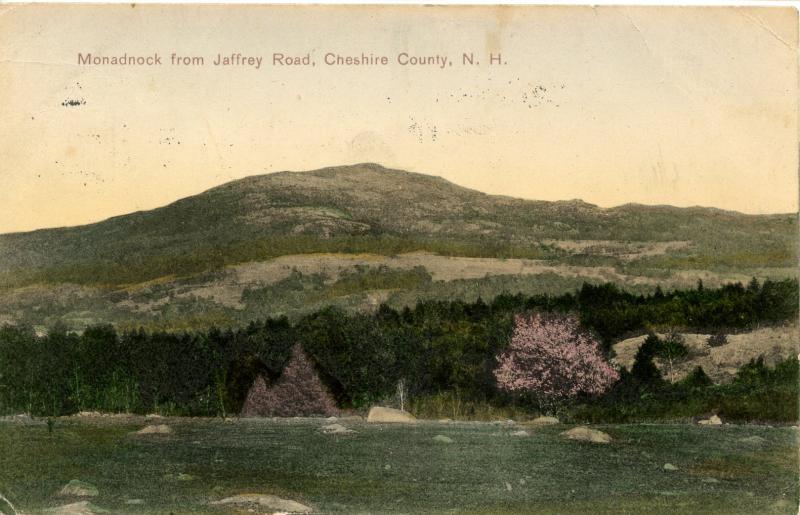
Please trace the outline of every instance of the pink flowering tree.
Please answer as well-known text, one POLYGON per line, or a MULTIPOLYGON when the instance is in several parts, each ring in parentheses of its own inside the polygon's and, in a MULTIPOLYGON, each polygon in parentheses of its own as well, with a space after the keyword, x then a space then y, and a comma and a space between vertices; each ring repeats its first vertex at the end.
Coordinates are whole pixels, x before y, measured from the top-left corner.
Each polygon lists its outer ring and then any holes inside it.
POLYGON ((580 394, 597 395, 607 391, 619 378, 618 372, 604 359, 597 341, 588 333, 580 329, 577 319, 572 316, 535 314, 528 316, 517 315, 511 342, 505 351, 497 357, 498 365, 494 371, 495 378, 500 389, 513 393, 532 396, 543 410, 550 412, 560 405, 580 394))

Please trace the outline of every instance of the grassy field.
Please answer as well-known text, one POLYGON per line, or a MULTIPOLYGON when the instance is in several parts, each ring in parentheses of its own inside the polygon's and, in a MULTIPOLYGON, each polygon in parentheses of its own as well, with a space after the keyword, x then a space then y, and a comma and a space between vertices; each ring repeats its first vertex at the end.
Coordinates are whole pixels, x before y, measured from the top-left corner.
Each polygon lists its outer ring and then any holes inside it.
POLYGON ((196 419, 160 419, 157 423, 140 417, 56 418, 50 430, 46 422, 0 422, 0 492, 27 514, 80 500, 56 495, 71 478, 89 482, 99 489, 91 504, 115 513, 223 513, 225 509, 208 504, 223 497, 250 492, 272 494, 301 502, 322 513, 796 513, 798 502, 797 430, 787 427, 750 426, 634 425, 597 426, 615 439, 608 445, 563 440, 558 434, 569 426, 529 427, 508 424, 424 422, 414 426, 367 424, 357 418, 337 421, 357 432, 344 435, 326 435, 319 429, 328 422, 321 419, 244 420, 196 419), (148 423, 168 424, 174 433, 166 435, 131 435, 148 423), (452 443, 434 441, 436 435, 451 437, 452 443), (129 499, 141 499, 144 504, 125 504, 129 499), (511 435, 524 428, 530 436, 511 435), (664 470, 668 462, 678 470, 664 470))

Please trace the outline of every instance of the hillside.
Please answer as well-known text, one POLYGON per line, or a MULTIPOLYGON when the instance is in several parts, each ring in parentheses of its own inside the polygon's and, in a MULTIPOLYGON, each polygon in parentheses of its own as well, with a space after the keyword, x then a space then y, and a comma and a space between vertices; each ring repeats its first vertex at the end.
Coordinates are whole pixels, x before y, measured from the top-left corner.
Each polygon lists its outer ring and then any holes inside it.
POLYGON ((233 317, 295 312, 336 302, 356 310, 393 299, 396 304, 409 304, 417 298, 489 295, 502 291, 562 291, 572 289, 585 280, 614 282, 635 289, 690 285, 701 279, 709 283, 796 275, 797 221, 795 214, 757 216, 706 208, 629 205, 606 209, 580 201, 544 202, 483 194, 432 176, 388 169, 372 163, 302 172, 283 172, 236 180, 154 210, 133 213, 84 226, 0 235, 0 321, 28 319, 32 305, 39 304, 50 320, 71 311, 71 319, 123 321, 130 313, 169 309, 209 316, 214 311, 224 322, 256 298, 260 308, 233 317))
MULTIPOLYGON (((712 348, 708 343, 709 334, 681 334, 689 351, 687 357, 676 362, 671 370, 663 360, 656 360, 656 364, 665 378, 674 382, 682 380, 698 366, 702 367, 705 373, 716 383, 728 383, 732 381, 740 367, 751 360, 763 357, 767 366, 773 366, 779 361, 796 355, 798 351, 799 334, 797 325, 785 325, 781 326, 761 328, 753 331, 726 335, 726 344, 712 348)), ((615 363, 630 370, 634 362, 636 353, 648 335, 641 335, 636 337, 626 339, 614 345, 615 363)), ((668 335, 658 334, 663 340, 668 335)))

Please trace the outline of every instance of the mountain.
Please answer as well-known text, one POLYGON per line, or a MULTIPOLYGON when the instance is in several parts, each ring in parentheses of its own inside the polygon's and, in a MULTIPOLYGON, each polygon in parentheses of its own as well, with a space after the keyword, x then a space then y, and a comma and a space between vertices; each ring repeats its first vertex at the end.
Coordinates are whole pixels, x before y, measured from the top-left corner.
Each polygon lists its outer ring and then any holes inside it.
POLYGON ((387 169, 373 163, 303 172, 284 172, 250 177, 228 183, 158 209, 134 213, 83 226, 0 235, 0 270, 7 278, 11 272, 50 271, 86 266, 155 265, 154 270, 141 277, 149 280, 162 273, 179 273, 239 262, 245 259, 281 255, 282 245, 291 250, 325 251, 362 240, 376 242, 362 247, 381 246, 380 239, 402 241, 408 246, 436 250, 448 243, 462 247, 465 253, 542 257, 542 242, 553 240, 672 241, 692 242, 685 257, 712 258, 725 265, 738 258, 748 265, 790 264, 794 256, 797 227, 796 215, 756 216, 705 208, 629 205, 605 209, 579 201, 555 202, 534 201, 495 196, 464 188, 437 177, 387 169), (168 257, 176 258, 175 264, 161 263, 168 257))
MULTIPOLYGON (((521 259, 521 271, 534 262, 561 277, 591 276, 601 270, 618 275, 620 284, 653 286, 653 277, 666 281, 682 270, 683 282, 754 275, 765 276, 795 275, 798 224, 796 214, 756 216, 709 208, 634 205, 602 208, 578 200, 545 202, 490 195, 456 185, 438 177, 384 168, 376 164, 362 164, 302 172, 280 172, 233 181, 154 210, 137 212, 88 225, 0 235, 0 312, 12 305, 19 309, 20 288, 35 287, 57 299, 64 296, 53 292, 66 285, 103 291, 103 295, 154 282, 197 283, 209 287, 209 277, 224 277, 234 265, 268 262, 282 256, 307 256, 333 252, 340 261, 354 255, 384 256, 381 266, 394 268, 386 259, 415 252, 429 256, 401 269, 428 273, 434 282, 447 275, 451 280, 480 278, 430 272, 442 269, 442 258, 483 258, 471 262, 458 261, 460 268, 485 267, 492 276, 520 276, 506 260, 521 259)), ((369 273, 369 263, 347 263, 363 267, 359 273, 369 273)), ((341 279, 340 268, 327 283, 341 279)))

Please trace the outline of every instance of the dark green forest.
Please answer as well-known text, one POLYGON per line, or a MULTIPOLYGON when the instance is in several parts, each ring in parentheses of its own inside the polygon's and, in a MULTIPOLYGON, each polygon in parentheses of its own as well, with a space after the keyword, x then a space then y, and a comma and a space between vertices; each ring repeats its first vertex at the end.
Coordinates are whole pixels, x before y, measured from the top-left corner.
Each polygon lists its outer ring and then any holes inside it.
MULTIPOLYGON (((693 289, 633 295, 612 284, 588 285, 566 295, 500 295, 489 302, 427 301, 399 311, 383 305, 373 313, 351 314, 329 307, 291 322, 285 318, 258 320, 241 329, 215 328, 206 331, 152 332, 141 329, 119 332, 111 325, 94 325, 79 334, 56 325, 45 335, 37 336, 31 327, 6 325, 0 329, 0 413, 28 412, 41 416, 56 416, 89 410, 212 416, 236 415, 256 374, 277 378, 287 361, 293 344, 299 343, 313 359, 324 382, 330 387, 341 407, 359 409, 392 398, 401 379, 411 400, 453 392, 467 402, 514 407, 535 414, 538 406, 498 391, 492 372, 498 355, 508 346, 515 314, 537 311, 577 314, 584 328, 594 333, 608 356, 612 343, 626 337, 662 330, 680 330, 722 335, 795 321, 798 315, 798 280, 766 281, 762 284, 754 279, 747 285, 736 283, 712 289, 699 284, 693 289)), ((565 409, 568 417, 594 421, 627 421, 690 417, 716 410, 730 419, 787 421, 797 419, 797 358, 791 358, 771 368, 756 360, 744 366, 731 385, 713 385, 700 368, 680 383, 667 383, 651 363, 661 349, 657 338, 641 348, 632 369, 623 371, 619 382, 601 398, 579 399, 565 409)), ((715 344, 724 344, 724 335, 715 344)))

